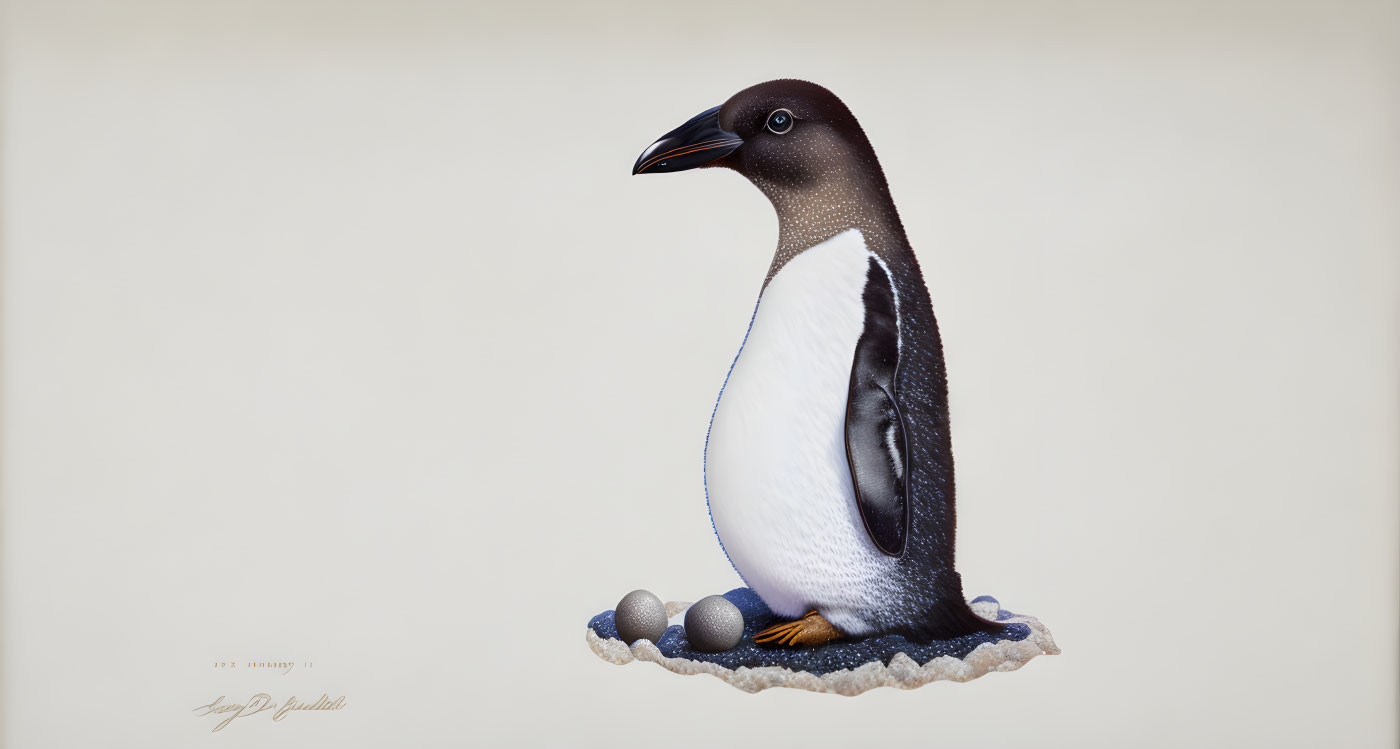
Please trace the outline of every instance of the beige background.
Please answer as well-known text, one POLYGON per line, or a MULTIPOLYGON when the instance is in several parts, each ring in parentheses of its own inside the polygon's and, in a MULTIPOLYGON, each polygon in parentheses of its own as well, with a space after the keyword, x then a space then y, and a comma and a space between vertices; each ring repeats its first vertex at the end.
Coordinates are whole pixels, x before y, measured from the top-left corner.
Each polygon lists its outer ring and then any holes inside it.
POLYGON ((857 746, 1392 746, 1396 739, 1398 321, 1400 18, 1393 3, 782 3, 479 5, 461 2, 45 2, 10 2, 5 12, 3 83, 3 730, 5 748, 552 745, 857 746), (713 400, 741 338, 776 236, 770 207, 736 175, 716 171, 631 179, 632 159, 657 136, 744 86, 781 75, 811 78, 842 94, 870 132, 925 270, 947 345, 959 473, 960 563, 968 589, 1045 620, 1066 652, 1011 674, 848 699, 786 691, 746 695, 711 679, 602 663, 584 646, 583 623, 635 586, 687 600, 737 585, 705 517, 700 454, 713 400), (255 694, 348 697, 345 711, 239 721, 218 734, 192 707, 255 694), (285 676, 212 668, 228 659, 314 662, 285 676))

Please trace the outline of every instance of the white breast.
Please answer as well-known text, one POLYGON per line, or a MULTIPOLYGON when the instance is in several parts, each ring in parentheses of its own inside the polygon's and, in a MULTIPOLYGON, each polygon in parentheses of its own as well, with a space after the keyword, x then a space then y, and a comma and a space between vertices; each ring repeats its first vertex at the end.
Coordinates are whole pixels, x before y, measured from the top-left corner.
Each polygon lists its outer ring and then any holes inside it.
POLYGON ((815 608, 846 634, 858 635, 869 629, 864 612, 874 611, 891 594, 888 574, 895 561, 877 550, 864 530, 855 499, 844 443, 845 410, 854 350, 864 327, 863 295, 871 256, 860 233, 852 229, 796 256, 773 278, 762 295, 749 332, 716 407, 706 448, 706 485, 711 515, 722 545, 740 574, 776 614, 796 618, 815 608))

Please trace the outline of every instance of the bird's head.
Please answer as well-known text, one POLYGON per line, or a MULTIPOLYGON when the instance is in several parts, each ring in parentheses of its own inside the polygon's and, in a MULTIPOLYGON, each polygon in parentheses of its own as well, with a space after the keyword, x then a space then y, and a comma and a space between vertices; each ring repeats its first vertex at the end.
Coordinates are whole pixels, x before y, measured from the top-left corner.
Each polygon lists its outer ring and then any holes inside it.
POLYGON ((759 185, 791 188, 819 184, 829 177, 849 171, 853 165, 871 166, 879 174, 878 163, 861 127, 844 103, 827 89, 811 82, 784 79, 763 83, 741 90, 722 105, 705 111, 665 135, 645 149, 634 165, 633 175, 680 171, 699 167, 720 166, 734 169, 759 185))

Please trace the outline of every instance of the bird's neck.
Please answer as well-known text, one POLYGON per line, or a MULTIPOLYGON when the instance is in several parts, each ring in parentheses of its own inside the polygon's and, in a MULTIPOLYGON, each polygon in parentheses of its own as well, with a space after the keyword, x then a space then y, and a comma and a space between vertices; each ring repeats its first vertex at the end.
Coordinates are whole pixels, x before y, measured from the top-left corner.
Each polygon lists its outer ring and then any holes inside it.
POLYGON ((772 202, 779 220, 778 244, 764 286, 791 260, 806 250, 850 229, 859 229, 869 248, 889 261, 899 254, 909 252, 907 238, 884 179, 877 166, 875 174, 838 174, 797 186, 760 178, 749 178, 772 202))

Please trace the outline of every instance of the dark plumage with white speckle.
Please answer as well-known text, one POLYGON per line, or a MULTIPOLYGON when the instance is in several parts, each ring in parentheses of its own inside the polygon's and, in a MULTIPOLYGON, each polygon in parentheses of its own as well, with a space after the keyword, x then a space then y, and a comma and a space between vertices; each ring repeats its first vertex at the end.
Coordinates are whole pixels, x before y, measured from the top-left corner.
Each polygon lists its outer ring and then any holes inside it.
MULTIPOLYGON (((760 548, 782 550, 769 556, 753 552, 753 543, 730 555, 742 577, 790 620, 813 608, 847 635, 881 633, 925 642, 944 641, 977 633, 999 635, 1003 625, 973 615, 963 597, 961 578, 954 567, 955 499, 947 383, 941 340, 930 297, 873 147, 850 109, 826 88, 803 80, 776 80, 747 88, 656 141, 638 160, 633 173, 683 170, 699 166, 729 168, 748 178, 772 203, 778 216, 779 236, 755 319, 778 297, 774 280, 798 258, 846 233, 857 234, 871 260, 863 305, 866 325, 851 359, 812 357, 768 380, 753 376, 746 413, 727 420, 724 445, 744 448, 718 455, 755 454, 773 444, 804 445, 786 453, 773 449, 771 462, 716 474, 727 480, 722 525, 713 491, 710 508, 722 543, 737 548, 724 534, 748 544, 747 528, 794 528, 815 515, 804 510, 850 489, 844 478, 832 481, 783 507, 790 524, 750 509, 771 506, 794 481, 773 485, 793 464, 837 458, 821 421, 814 430, 802 422, 806 414, 825 413, 837 395, 845 406, 845 471, 852 478, 863 530, 858 544, 844 544, 845 521, 822 526, 845 545, 820 547, 764 530, 760 548), (817 394, 796 389, 830 360, 849 382, 849 394, 829 388, 817 394), (805 413, 782 412, 783 421, 759 422, 786 402, 802 402, 805 413), (800 422, 807 431, 778 444, 772 435, 800 422), (796 583, 785 577, 789 570, 825 570, 796 583), (781 381, 783 393, 760 390, 768 381, 781 381), (871 563, 869 548, 888 557, 871 563), (821 446, 790 459, 808 443, 821 446), (827 585, 807 585, 804 580, 841 581, 827 585), (780 129, 772 125, 775 114, 784 114, 780 129), (744 443, 753 434, 766 435, 760 441, 744 443)), ((862 301, 827 295, 812 305, 820 310, 858 309, 862 301)), ((783 365, 810 353, 803 351, 763 360, 783 365)), ((711 437, 725 411, 717 407, 711 437)), ((827 325, 817 337, 835 341, 827 325)))

